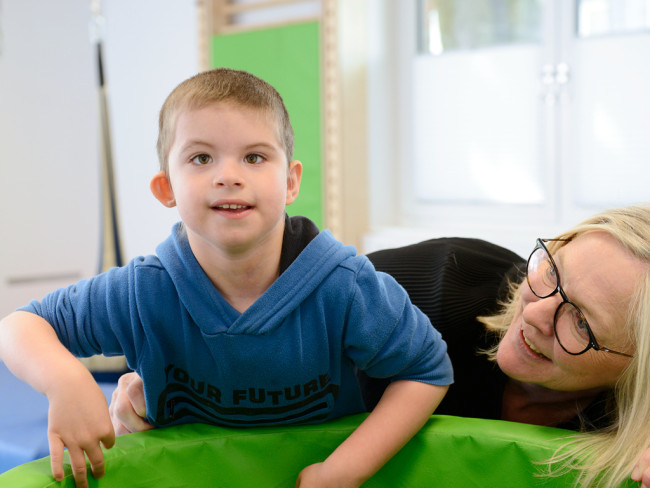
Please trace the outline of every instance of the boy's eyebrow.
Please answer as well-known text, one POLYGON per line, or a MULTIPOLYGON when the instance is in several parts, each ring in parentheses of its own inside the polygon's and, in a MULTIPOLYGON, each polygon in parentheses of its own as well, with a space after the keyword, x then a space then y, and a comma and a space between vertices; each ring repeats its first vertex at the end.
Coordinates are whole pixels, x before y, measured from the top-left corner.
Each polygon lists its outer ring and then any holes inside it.
MULTIPOLYGON (((242 148, 245 150, 251 150, 255 149, 262 148, 266 150, 279 152, 281 149, 279 145, 268 142, 262 141, 247 144, 242 148)), ((180 151, 184 151, 189 148, 196 146, 205 146, 210 148, 214 148, 213 144, 205 140, 201 139, 192 139, 187 141, 179 147, 180 151)))
POLYGON ((275 144, 262 141, 254 143, 248 144, 245 147, 246 151, 247 150, 258 148, 264 148, 268 150, 277 151, 279 150, 279 146, 275 144))
POLYGON ((182 152, 188 148, 199 145, 211 147, 214 147, 210 143, 204 140, 200 139, 192 139, 187 141, 179 147, 182 152))

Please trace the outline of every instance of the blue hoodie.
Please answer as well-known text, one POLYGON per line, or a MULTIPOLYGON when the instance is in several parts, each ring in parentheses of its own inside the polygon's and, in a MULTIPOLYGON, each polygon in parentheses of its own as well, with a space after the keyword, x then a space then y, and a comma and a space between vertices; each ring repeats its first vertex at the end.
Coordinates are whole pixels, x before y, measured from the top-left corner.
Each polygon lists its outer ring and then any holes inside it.
POLYGON ((366 257, 357 255, 353 247, 341 245, 327 230, 318 234, 260 298, 243 313, 234 309, 219 293, 193 255, 181 224, 176 224, 170 237, 157 247, 157 256, 138 257, 124 266, 54 292, 22 309, 40 315, 52 325, 63 345, 80 358, 96 354, 125 355, 129 366, 143 377, 148 420, 157 426, 196 422, 235 426, 318 422, 365 411, 355 372, 358 367, 370 376, 414 380, 437 385, 452 383, 452 370, 445 343, 424 314, 412 304, 403 288, 389 275, 376 272, 366 257))

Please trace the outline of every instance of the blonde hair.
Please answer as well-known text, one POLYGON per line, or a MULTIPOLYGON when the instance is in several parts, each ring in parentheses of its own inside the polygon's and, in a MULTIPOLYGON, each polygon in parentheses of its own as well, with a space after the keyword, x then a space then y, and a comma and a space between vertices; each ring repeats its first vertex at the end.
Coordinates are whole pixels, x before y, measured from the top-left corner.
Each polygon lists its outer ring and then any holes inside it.
POLYGON ((280 94, 267 82, 247 72, 224 68, 217 68, 212 70, 200 73, 184 81, 173 90, 164 102, 159 115, 159 132, 157 144, 157 151, 161 170, 168 173, 168 157, 174 138, 177 118, 182 111, 198 109, 213 103, 223 102, 256 109, 266 113, 275 119, 279 140, 289 161, 293 159, 294 141, 294 134, 286 108, 280 94))
MULTIPOLYGON (((650 267, 638 284, 631 299, 625 326, 631 342, 636 348, 634 356, 620 377, 612 393, 613 408, 611 425, 601 430, 577 434, 559 450, 548 463, 558 468, 551 469, 550 473, 557 474, 571 470, 578 470, 576 485, 609 487, 618 486, 628 479, 638 458, 650 444, 650 267)), ((549 242, 549 251, 553 252, 577 237, 588 232, 603 231, 611 235, 629 252, 643 263, 650 264, 650 204, 639 204, 605 211, 586 220, 556 238, 567 240, 549 242)), ((509 297, 498 315, 478 318, 486 327, 502 338, 510 325, 515 313, 524 282, 511 284, 509 297)), ((498 345, 486 353, 493 361, 496 356, 498 345)))

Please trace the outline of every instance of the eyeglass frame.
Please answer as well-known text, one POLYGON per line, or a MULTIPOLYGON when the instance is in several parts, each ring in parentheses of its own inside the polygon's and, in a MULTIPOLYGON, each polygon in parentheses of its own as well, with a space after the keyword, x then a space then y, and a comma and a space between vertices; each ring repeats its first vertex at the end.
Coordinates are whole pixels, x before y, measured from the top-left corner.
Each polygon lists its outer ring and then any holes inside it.
POLYGON ((601 346, 596 339, 588 322, 583 312, 574 302, 570 301, 560 283, 560 275, 559 270, 550 252, 546 246, 545 242, 569 241, 569 239, 547 239, 537 238, 535 246, 528 258, 526 268, 526 279, 529 288, 534 295, 541 299, 549 298, 559 292, 560 295, 563 300, 558 306, 555 312, 553 322, 554 334, 559 344, 566 353, 575 356, 581 355, 591 349, 598 351, 602 351, 630 358, 635 356, 617 351, 601 346), (589 338, 589 342, 583 350, 577 353, 568 351, 560 340, 557 330, 557 322, 559 313, 561 308, 565 303, 572 305, 578 312, 584 321, 589 338), (537 294, 530 283, 529 274, 530 261, 534 253, 540 248, 545 251, 554 270, 557 281, 557 285, 555 289, 544 297, 537 294))

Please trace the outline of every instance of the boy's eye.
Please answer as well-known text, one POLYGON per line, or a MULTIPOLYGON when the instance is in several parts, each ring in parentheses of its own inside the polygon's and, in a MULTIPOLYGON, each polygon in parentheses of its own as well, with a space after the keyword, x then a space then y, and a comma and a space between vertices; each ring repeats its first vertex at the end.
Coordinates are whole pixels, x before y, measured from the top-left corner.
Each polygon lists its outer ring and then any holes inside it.
POLYGON ((211 162, 213 160, 212 159, 209 155, 205 154, 199 154, 191 159, 191 161, 198 165, 205 165, 211 162))
POLYGON ((244 159, 246 163, 253 164, 257 164, 263 161, 263 157, 257 154, 247 154, 244 159))

